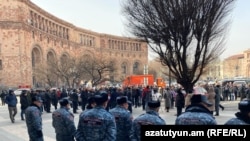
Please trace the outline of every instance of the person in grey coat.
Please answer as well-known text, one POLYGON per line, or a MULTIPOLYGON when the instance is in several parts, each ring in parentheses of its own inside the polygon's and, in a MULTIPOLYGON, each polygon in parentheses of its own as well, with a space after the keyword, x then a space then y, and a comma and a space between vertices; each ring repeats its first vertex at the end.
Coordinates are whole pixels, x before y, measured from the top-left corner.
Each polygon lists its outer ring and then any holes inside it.
POLYGON ((133 141, 140 141, 141 139, 141 126, 144 125, 166 125, 166 122, 160 117, 158 111, 159 113, 160 105, 160 101, 149 101, 147 107, 148 105, 148 111, 146 111, 146 113, 139 116, 133 121, 133 141))
POLYGON ((132 135, 133 135, 132 130, 132 126, 133 118, 129 110, 128 109, 129 104, 128 97, 126 96, 120 96, 116 98, 116 103, 117 103, 116 107, 113 108, 108 111, 115 117, 115 118, 117 130, 116 140, 119 141, 129 141, 133 138, 132 135))
POLYGON ((241 110, 235 114, 236 117, 230 119, 224 124, 227 125, 250 125, 250 101, 249 99, 245 99, 245 100, 240 101, 238 105, 238 109, 241 110))
POLYGON ((194 94, 191 98, 191 105, 190 105, 186 108, 184 113, 177 117, 175 123, 177 125, 217 125, 217 123, 213 116, 209 110, 208 107, 213 105, 208 101, 206 96, 201 94, 194 94))
POLYGON ((32 100, 32 104, 25 110, 25 114, 26 124, 29 136, 30 141, 44 141, 42 129, 42 121, 41 112, 40 108, 42 104, 42 102, 41 98, 37 96, 34 96, 30 99, 32 100))
POLYGON ((166 112, 169 112, 169 110, 171 107, 171 102, 173 97, 172 96, 170 89, 168 87, 164 90, 163 95, 163 96, 165 104, 165 108, 166 112))
POLYGON ((74 141, 74 137, 76 133, 76 127, 74 121, 74 114, 69 111, 70 109, 70 104, 71 102, 67 99, 69 98, 64 98, 60 100, 59 99, 60 108, 53 112, 52 115, 52 126, 54 127, 56 135, 56 141, 74 141))
POLYGON ((96 106, 94 108, 87 110, 83 111, 80 115, 77 129, 76 138, 77 141, 116 141, 116 125, 115 121, 114 116, 105 109, 107 107, 108 101, 108 94, 105 92, 99 92, 101 93, 94 96, 94 101, 96 102, 96 106))

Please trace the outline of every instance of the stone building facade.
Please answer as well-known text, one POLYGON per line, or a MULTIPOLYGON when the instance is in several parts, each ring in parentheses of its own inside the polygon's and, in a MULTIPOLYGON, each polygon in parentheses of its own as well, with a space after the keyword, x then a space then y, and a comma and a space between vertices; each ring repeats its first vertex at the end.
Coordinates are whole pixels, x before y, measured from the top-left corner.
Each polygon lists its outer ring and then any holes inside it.
POLYGON ((148 62, 148 48, 147 43, 141 40, 133 38, 104 34, 87 30, 83 28, 77 27, 71 23, 58 18, 47 12, 28 0, 1 0, 0 7, 0 81, 1 85, 12 87, 16 87, 22 85, 30 85, 31 87, 36 83, 33 73, 35 64, 46 63, 50 57, 59 59, 62 57, 77 56, 92 53, 100 53, 117 62, 118 66, 117 65, 118 70, 121 75, 128 75, 133 74, 134 69, 142 69, 148 62))
POLYGON ((224 75, 224 79, 229 78, 245 78, 249 79, 250 77, 250 49, 243 51, 243 53, 234 55, 227 58, 223 61, 223 67, 224 75))

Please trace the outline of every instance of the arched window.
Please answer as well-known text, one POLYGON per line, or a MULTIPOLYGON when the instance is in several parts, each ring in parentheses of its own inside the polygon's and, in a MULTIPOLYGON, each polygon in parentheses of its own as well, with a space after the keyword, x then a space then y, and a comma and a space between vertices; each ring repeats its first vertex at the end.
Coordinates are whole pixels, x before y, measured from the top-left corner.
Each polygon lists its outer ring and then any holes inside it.
POLYGON ((122 72, 123 74, 127 74, 127 67, 126 63, 122 63, 121 69, 122 67, 122 72))
POLYGON ((139 72, 139 64, 140 63, 136 62, 133 64, 133 73, 135 74, 139 72))

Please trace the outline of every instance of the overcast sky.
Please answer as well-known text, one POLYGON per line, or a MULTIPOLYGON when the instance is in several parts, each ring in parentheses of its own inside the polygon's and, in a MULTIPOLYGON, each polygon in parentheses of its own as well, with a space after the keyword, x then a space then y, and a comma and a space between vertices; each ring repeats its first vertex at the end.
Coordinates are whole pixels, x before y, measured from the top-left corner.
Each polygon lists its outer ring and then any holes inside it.
MULTIPOLYGON (((30 0, 34 3, 46 11, 59 18, 73 24, 78 27, 91 30, 96 32, 116 35, 121 36, 128 36, 127 32, 124 25, 125 20, 121 13, 121 8, 120 4, 123 0, 30 0)), ((239 54, 246 50, 250 48, 250 0, 237 0, 235 7, 232 14, 232 21, 229 32, 227 36, 227 40, 226 49, 221 57, 226 58, 232 55, 239 54)))

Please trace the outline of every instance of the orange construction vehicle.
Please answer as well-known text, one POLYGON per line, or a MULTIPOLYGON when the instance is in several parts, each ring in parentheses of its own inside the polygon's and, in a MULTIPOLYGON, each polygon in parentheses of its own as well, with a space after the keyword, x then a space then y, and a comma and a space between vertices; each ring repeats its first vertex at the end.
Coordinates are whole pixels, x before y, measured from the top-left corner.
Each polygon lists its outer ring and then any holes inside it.
POLYGON ((153 86, 154 84, 154 79, 153 75, 131 75, 127 77, 126 78, 123 82, 123 86, 125 87, 129 86, 144 85, 148 85, 153 86))
POLYGON ((166 85, 165 81, 161 78, 157 78, 156 80, 156 84, 158 87, 165 88, 166 86, 166 85))

